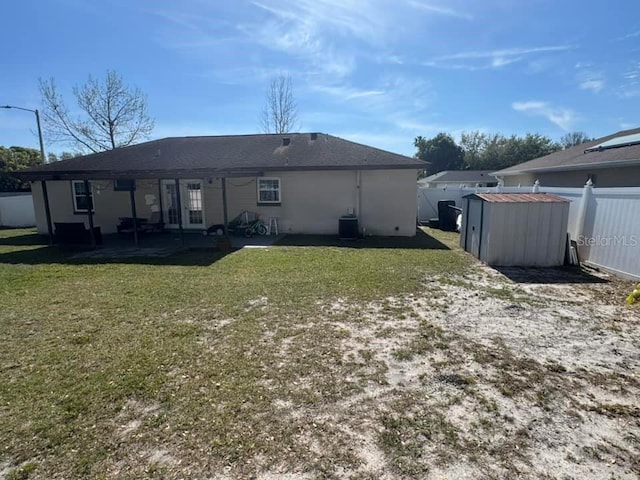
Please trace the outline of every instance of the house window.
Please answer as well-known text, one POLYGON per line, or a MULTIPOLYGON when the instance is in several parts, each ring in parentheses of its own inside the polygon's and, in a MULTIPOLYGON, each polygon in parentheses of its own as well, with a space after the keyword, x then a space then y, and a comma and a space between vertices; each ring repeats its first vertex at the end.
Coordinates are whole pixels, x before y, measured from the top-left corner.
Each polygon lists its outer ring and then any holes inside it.
POLYGON ((74 208, 74 212, 78 213, 82 213, 87 212, 89 207, 94 211, 93 198, 92 188, 89 182, 89 199, 87 199, 84 181, 80 180, 80 181, 73 180, 72 183, 72 188, 74 208))
POLYGON ((258 178, 258 205, 263 204, 272 205, 281 203, 281 187, 279 178, 269 178, 265 177, 263 178, 258 178))

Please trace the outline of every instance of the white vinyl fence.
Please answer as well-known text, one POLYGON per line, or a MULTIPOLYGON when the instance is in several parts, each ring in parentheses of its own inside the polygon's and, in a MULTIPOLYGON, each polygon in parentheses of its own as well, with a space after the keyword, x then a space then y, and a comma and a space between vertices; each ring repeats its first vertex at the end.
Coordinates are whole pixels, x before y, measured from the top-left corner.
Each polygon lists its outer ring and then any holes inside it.
POLYGON ((640 278, 640 188, 635 187, 615 188, 596 188, 588 184, 581 188, 546 187, 538 185, 531 187, 453 188, 418 188, 418 222, 426 224, 430 218, 438 217, 437 208, 438 200, 454 200, 457 207, 463 207, 462 197, 468 194, 480 192, 524 193, 535 191, 550 193, 570 200, 568 230, 572 240, 576 240, 581 261, 606 269, 627 277, 640 278))
POLYGON ((35 215, 32 197, 31 193, 19 193, 15 194, 0 194, 0 227, 28 227, 35 226, 35 215))

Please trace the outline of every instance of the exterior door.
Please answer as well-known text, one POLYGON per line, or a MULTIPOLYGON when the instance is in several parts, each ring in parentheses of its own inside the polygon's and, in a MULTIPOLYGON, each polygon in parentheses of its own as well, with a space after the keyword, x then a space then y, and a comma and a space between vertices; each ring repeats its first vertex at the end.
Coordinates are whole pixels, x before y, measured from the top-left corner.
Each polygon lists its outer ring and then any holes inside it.
MULTIPOLYGON (((204 229, 205 225, 204 206, 202 184, 202 180, 180 180, 180 200, 182 211, 182 225, 184 228, 197 229, 204 229)), ((163 199, 166 213, 165 218, 166 226, 170 228, 179 228, 178 202, 175 180, 163 180, 163 199)))

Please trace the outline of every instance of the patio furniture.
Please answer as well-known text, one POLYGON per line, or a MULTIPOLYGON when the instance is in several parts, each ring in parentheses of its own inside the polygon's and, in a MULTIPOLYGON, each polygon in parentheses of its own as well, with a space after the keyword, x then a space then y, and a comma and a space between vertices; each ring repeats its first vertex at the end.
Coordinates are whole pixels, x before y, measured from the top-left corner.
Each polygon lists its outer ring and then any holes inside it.
MULTIPOLYGON (((134 221, 133 217, 119 217, 119 223, 116 228, 118 233, 133 233, 134 229, 134 221)), ((136 224, 138 232, 142 232, 142 225, 147 222, 147 218, 136 218, 136 224)))
POLYGON ((164 223, 161 219, 160 212, 152 212, 149 220, 142 223, 140 227, 141 227, 142 231, 146 232, 155 233, 160 233, 164 231, 164 223))
MULTIPOLYGON (((64 244, 91 244, 91 235, 90 231, 83 222, 54 222, 55 230, 55 238, 57 243, 64 244)), ((96 245, 97 244, 102 244, 102 237, 100 227, 96 225, 93 230, 96 245)))

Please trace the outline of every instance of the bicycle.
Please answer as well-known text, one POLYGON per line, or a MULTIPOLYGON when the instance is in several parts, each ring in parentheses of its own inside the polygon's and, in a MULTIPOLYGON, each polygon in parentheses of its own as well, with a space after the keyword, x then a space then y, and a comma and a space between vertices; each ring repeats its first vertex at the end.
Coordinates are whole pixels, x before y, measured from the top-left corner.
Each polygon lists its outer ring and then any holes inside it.
POLYGON ((257 219, 247 224, 245 228, 244 233, 245 237, 251 237, 255 234, 263 236, 267 234, 267 228, 265 224, 259 218, 255 218, 257 219))

